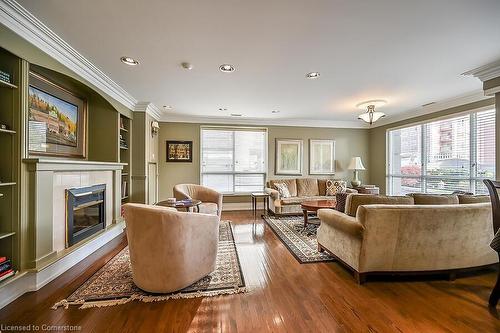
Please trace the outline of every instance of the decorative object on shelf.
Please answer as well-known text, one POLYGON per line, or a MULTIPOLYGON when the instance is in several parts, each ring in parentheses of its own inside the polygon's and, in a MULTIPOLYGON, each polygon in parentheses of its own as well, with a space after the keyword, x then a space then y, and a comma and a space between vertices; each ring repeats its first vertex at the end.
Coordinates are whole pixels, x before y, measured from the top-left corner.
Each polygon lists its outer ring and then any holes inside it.
POLYGON ((362 184, 358 177, 358 171, 361 170, 366 170, 362 162, 361 157, 353 157, 350 162, 348 166, 348 170, 353 170, 354 175, 353 179, 351 183, 353 187, 358 187, 362 184))
POLYGON ((363 102, 356 105, 356 107, 357 107, 363 110, 367 110, 366 112, 358 116, 358 119, 360 119, 371 125, 378 120, 383 117, 385 117, 385 113, 377 111, 375 111, 375 107, 380 107, 386 104, 388 102, 384 100, 371 100, 369 101, 363 102))
POLYGON ((152 135, 153 137, 158 134, 160 127, 158 122, 156 121, 152 121, 151 123, 151 127, 152 135))
POLYGON ((4 130, 8 130, 9 129, 7 125, 5 124, 0 124, 0 129, 4 130))
POLYGON ((8 73, 2 70, 0 70, 0 80, 4 82, 6 82, 11 84, 12 83, 11 80, 11 75, 8 73))
POLYGON ((309 174, 314 175, 331 175, 335 173, 335 140, 328 140, 310 139, 309 142, 309 174))
POLYGON ((120 129, 125 129, 124 124, 123 118, 124 117, 120 116, 120 129))
POLYGON ((126 198, 128 195, 128 182, 125 180, 123 180, 122 183, 122 198, 126 198))
POLYGON ((45 155, 84 158, 86 157, 86 128, 87 106, 86 100, 59 86, 40 75, 30 71, 29 78, 29 94, 28 103, 29 133, 29 153, 36 155, 45 155))
POLYGON ((120 144, 120 148, 127 149, 128 149, 128 145, 126 141, 120 133, 119 138, 120 144))
POLYGON ((166 141, 166 162, 192 162, 192 149, 193 141, 166 141))
POLYGON ((302 171, 303 145, 303 140, 295 139, 276 139, 276 149, 275 174, 280 175, 302 175, 302 171))

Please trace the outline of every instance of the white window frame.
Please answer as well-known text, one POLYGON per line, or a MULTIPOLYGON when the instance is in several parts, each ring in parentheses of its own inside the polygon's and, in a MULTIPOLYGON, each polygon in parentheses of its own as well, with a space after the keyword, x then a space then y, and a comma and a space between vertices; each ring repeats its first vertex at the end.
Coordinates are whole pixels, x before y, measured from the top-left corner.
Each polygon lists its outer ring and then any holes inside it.
MULTIPOLYGON (((476 131, 477 113, 490 110, 495 109, 495 105, 491 105, 482 107, 448 115, 434 118, 423 121, 415 122, 386 129, 386 187, 388 195, 393 195, 393 190, 391 182, 394 178, 405 179, 416 179, 420 180, 421 188, 421 193, 425 193, 427 180, 436 179, 443 179, 443 177, 437 176, 428 176, 426 168, 427 166, 427 141, 425 137, 426 130, 426 126, 431 123, 448 119, 451 119, 467 115, 470 115, 470 137, 469 141, 470 151, 470 176, 461 178, 459 177, 449 177, 449 179, 469 180, 469 187, 472 193, 476 193, 476 182, 486 178, 481 177, 477 177, 477 162, 476 131), (416 126, 421 126, 421 176, 412 176, 396 174, 391 174, 391 169, 392 146, 390 140, 390 135, 391 131, 416 126)), ((499 176, 495 174, 495 177, 499 176)))
MULTIPOLYGON (((227 196, 233 196, 250 195, 251 193, 257 191, 245 192, 234 192, 235 180, 236 175, 263 175, 264 181, 262 190, 263 192, 265 188, 265 184, 267 180, 268 168, 268 127, 256 127, 248 126, 250 127, 238 126, 211 126, 205 125, 200 127, 200 147, 199 151, 200 157, 200 163, 199 168, 200 176, 200 184, 204 183, 203 182, 203 175, 233 175, 233 191, 229 192, 222 193, 227 196), (202 168, 203 158, 203 129, 219 130, 238 131, 236 130, 257 131, 261 131, 265 133, 264 140, 264 172, 238 172, 234 171, 235 167, 233 163, 231 172, 203 172, 203 166, 202 168)), ((233 154, 234 152, 234 139, 233 141, 233 154)))

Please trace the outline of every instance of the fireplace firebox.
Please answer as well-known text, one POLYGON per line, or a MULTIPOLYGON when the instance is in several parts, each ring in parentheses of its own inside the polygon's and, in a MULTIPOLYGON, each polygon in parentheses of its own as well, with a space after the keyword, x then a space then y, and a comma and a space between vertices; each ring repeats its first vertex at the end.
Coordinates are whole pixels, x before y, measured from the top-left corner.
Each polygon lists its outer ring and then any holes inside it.
POLYGON ((66 221, 67 225, 66 242, 66 246, 69 247, 94 234, 105 228, 105 212, 106 184, 100 184, 94 186, 66 189, 66 221))

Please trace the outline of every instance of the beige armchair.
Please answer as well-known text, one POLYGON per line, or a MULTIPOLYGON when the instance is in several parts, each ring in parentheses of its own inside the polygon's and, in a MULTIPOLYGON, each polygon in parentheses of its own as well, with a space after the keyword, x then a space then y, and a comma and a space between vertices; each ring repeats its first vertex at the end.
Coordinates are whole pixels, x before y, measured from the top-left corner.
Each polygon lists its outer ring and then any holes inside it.
POLYGON ((178 212, 175 208, 128 203, 124 205, 127 238, 129 247, 133 279, 134 283, 140 288, 146 291, 156 293, 167 293, 179 290, 192 284, 212 272, 215 268, 219 234, 219 217, 212 215, 184 212, 178 212))
POLYGON ((178 184, 174 186, 173 191, 174 196, 177 200, 190 199, 194 199, 202 201, 202 203, 199 207, 201 213, 212 214, 216 215, 221 216, 223 198, 222 194, 210 188, 201 185, 193 184, 178 184))

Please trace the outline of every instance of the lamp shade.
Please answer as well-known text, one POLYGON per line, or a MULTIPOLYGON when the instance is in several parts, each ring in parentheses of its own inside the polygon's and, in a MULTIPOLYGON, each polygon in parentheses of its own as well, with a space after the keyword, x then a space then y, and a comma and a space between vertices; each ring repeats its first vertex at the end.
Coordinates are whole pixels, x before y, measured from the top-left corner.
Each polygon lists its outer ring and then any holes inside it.
POLYGON ((349 170, 365 170, 365 168, 362 162, 361 157, 352 157, 348 167, 349 170))

